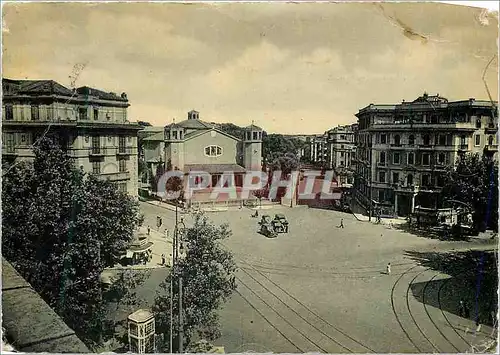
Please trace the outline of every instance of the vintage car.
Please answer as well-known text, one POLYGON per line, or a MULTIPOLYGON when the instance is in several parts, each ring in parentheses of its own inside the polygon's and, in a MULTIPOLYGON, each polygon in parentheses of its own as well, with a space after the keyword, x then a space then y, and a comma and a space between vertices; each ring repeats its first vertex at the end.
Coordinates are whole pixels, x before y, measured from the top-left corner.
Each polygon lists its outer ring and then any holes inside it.
POLYGON ((274 225, 273 224, 270 216, 268 215, 263 215, 260 222, 259 221, 260 227, 260 228, 259 232, 267 237, 271 237, 273 238, 277 236, 274 225))
POLYGON ((286 218, 285 215, 281 214, 276 214, 275 217, 275 221, 279 221, 283 229, 283 233, 288 233, 289 229, 289 223, 286 218))

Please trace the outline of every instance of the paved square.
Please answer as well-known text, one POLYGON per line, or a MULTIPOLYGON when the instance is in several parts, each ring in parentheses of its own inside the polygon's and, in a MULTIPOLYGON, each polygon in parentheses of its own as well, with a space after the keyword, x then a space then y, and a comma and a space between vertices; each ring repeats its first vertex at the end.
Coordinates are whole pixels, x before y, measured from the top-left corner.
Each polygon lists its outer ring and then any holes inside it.
MULTIPOLYGON (((257 233, 259 218, 251 218, 253 211, 246 209, 206 214, 215 224, 228 223, 234 234, 224 243, 234 254, 239 267, 237 275, 238 290, 221 312, 222 337, 216 342, 230 352, 256 351, 261 352, 327 352, 331 353, 354 352, 453 352, 470 350, 470 343, 487 340, 491 328, 486 327, 472 338, 462 330, 458 333, 454 328, 475 329, 474 324, 417 300, 418 296, 435 297, 439 289, 426 286, 415 291, 417 285, 424 285, 429 281, 446 280, 447 276, 420 266, 404 254, 409 251, 431 252, 474 247, 472 242, 449 242, 417 237, 399 230, 356 220, 354 216, 340 212, 299 207, 292 209, 280 206, 272 209, 259 211, 258 215, 284 213, 290 223, 290 232, 271 239, 257 233), (385 274, 388 262, 392 265, 391 275, 385 274), (342 218, 345 228, 338 228, 342 218)), ((162 213, 167 225, 173 224, 174 214, 159 207, 141 204, 148 222, 157 217, 147 214, 162 213)), ((186 224, 192 220, 187 215, 186 224)), ((148 287, 154 287, 154 282, 150 282, 148 287)))

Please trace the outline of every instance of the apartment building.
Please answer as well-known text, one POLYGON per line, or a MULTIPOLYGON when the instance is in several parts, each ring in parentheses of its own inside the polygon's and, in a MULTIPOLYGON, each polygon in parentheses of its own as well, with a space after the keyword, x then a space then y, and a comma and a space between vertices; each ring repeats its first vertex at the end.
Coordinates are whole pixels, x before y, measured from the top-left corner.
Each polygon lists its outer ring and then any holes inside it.
POLYGON ((358 120, 358 131, 356 135, 357 151, 355 165, 355 201, 367 211, 377 209, 386 215, 405 216, 414 212, 416 206, 435 208, 440 205, 439 192, 445 183, 444 178, 445 167, 455 163, 459 155, 468 152, 477 152, 498 159, 497 134, 498 114, 496 102, 472 99, 451 102, 438 95, 431 96, 425 93, 414 101, 391 105, 381 104, 371 104, 359 110, 356 116, 358 120))
POLYGON ((85 171, 116 183, 121 190, 137 197, 138 190, 137 133, 141 128, 138 124, 129 122, 127 118, 128 99, 126 93, 118 94, 106 92, 85 86, 74 89, 70 89, 52 80, 21 80, 3 79, 2 128, 2 163, 11 163, 19 159, 31 160, 35 157, 31 146, 44 134, 55 135, 70 157, 74 158, 75 166, 80 167, 85 171))
POLYGON ((323 134, 310 136, 306 138, 307 148, 306 156, 308 157, 310 162, 313 163, 322 165, 327 163, 328 159, 328 152, 327 137, 324 133, 323 134))
POLYGON ((352 170, 353 157, 354 159, 356 151, 355 138, 355 133, 357 129, 357 124, 353 124, 351 125, 340 125, 327 131, 325 134, 327 137, 327 149, 328 167, 334 170, 339 180, 339 184, 342 186, 350 187, 354 181, 352 170))

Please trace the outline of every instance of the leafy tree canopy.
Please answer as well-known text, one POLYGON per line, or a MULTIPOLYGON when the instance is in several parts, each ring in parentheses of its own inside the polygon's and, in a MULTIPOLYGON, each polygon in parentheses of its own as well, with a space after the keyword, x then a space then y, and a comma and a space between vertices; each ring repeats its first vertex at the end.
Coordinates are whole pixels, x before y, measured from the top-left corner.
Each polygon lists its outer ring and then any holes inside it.
POLYGON ((460 201, 470 206, 473 211, 473 223, 478 230, 483 230, 488 227, 498 229, 498 164, 489 158, 480 156, 479 154, 466 154, 459 157, 454 168, 449 168, 445 175, 446 184, 442 190, 441 194, 442 200, 455 200, 460 201))
POLYGON ((217 311, 230 296, 236 288, 234 274, 237 268, 231 253, 222 247, 221 242, 229 237, 231 233, 227 225, 215 226, 204 216, 198 214, 192 227, 187 229, 183 239, 183 244, 187 249, 185 258, 181 259, 172 272, 161 285, 161 291, 157 295, 153 309, 155 316, 157 333, 163 333, 163 351, 168 351, 169 347, 170 307, 170 283, 173 279, 173 329, 174 339, 173 350, 177 348, 177 336, 179 329, 179 323, 178 319, 179 309, 178 304, 179 294, 178 279, 182 276, 183 284, 183 312, 184 348, 187 348, 194 334, 198 333, 201 339, 214 340, 220 336, 220 330, 219 317, 217 311))
POLYGON ((138 203, 111 183, 86 174, 73 166, 73 162, 56 142, 45 137, 34 149, 35 156, 34 163, 18 163, 4 176, 2 186, 2 214, 3 220, 2 253, 65 321, 71 327, 85 340, 96 341, 100 336, 102 321, 102 295, 100 283, 100 276, 104 268, 115 264, 126 250, 139 223, 138 203))

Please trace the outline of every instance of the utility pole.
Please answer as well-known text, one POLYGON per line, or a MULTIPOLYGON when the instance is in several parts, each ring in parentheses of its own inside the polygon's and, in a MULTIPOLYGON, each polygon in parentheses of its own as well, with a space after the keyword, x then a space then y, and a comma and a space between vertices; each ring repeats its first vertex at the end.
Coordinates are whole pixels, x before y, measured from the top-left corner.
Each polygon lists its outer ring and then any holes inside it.
POLYGON ((179 353, 183 353, 183 306, 182 304, 183 292, 182 277, 179 277, 179 353))
POLYGON ((371 149, 370 151, 370 159, 369 164, 370 168, 369 171, 369 220, 371 223, 372 217, 372 176, 372 166, 371 153, 371 149))

